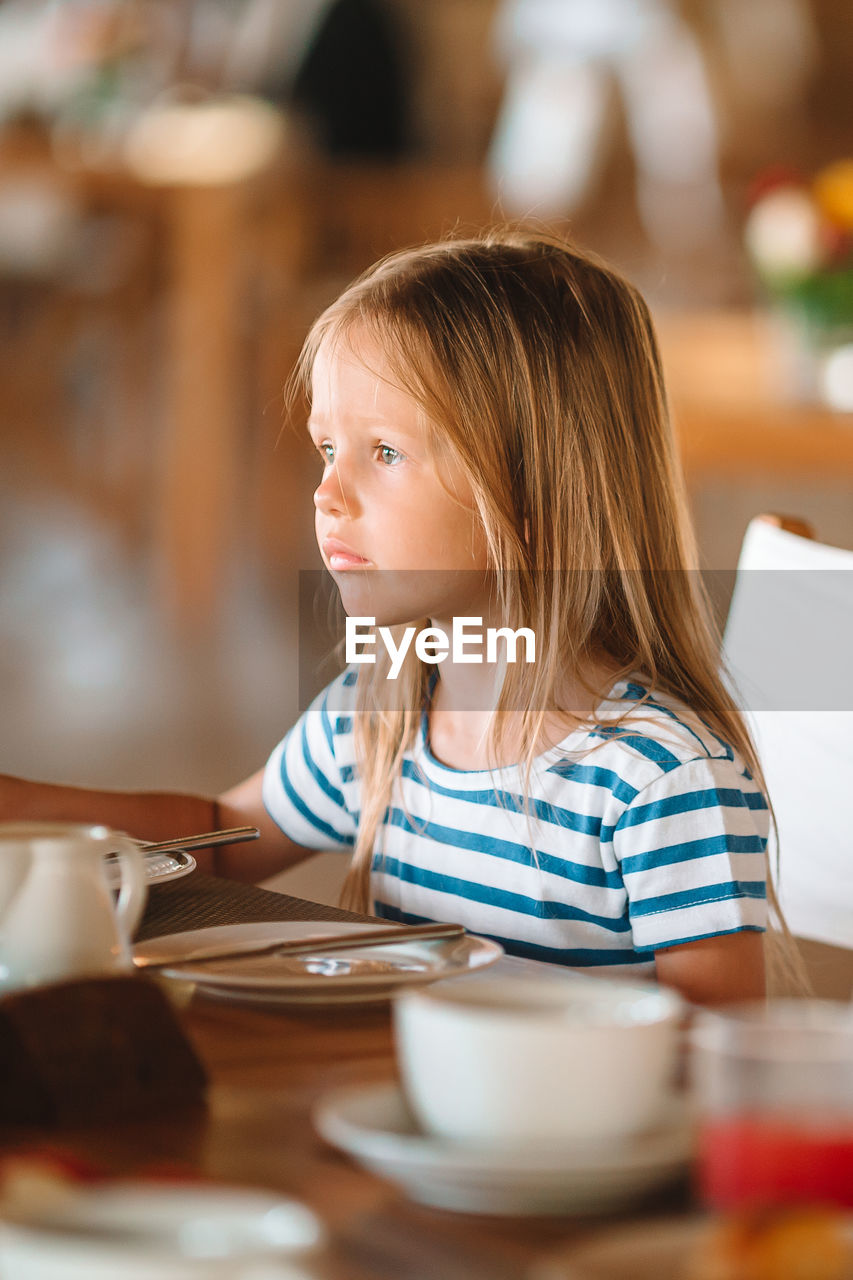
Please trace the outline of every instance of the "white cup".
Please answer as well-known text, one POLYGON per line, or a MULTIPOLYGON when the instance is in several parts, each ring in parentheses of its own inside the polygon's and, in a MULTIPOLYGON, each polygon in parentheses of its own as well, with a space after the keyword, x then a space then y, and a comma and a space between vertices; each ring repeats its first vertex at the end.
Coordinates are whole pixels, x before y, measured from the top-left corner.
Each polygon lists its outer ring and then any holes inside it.
POLYGON ((623 1139, 662 1120, 671 1096, 683 1002, 676 993, 653 985, 567 975, 565 981, 526 979, 455 980, 403 992, 394 1001, 395 1040, 404 1088, 415 1118, 426 1131, 448 1140, 481 1144, 556 1144, 623 1139))

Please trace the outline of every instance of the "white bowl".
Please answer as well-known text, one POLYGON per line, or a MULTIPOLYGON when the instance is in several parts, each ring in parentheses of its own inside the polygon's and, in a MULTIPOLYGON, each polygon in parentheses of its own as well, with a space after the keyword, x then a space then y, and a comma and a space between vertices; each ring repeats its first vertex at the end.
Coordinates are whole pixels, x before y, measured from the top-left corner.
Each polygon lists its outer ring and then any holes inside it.
POLYGON ((684 1003, 674 992, 653 985, 567 975, 565 981, 513 979, 486 982, 458 980, 397 996, 394 1006, 396 1044, 405 1092, 415 1117, 426 1131, 449 1140, 482 1143, 555 1143, 623 1138, 658 1124, 670 1098, 684 1003))

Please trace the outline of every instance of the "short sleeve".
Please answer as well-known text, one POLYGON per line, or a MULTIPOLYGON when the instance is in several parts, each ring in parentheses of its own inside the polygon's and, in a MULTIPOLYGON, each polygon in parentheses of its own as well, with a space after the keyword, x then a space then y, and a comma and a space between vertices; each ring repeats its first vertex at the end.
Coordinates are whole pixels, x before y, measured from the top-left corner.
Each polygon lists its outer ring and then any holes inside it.
POLYGON ((352 736, 352 717, 332 710, 336 681, 315 700, 271 754, 264 771, 263 800, 270 817, 291 840, 307 848, 351 850, 355 842, 357 816, 346 794, 351 787, 352 766, 342 766, 341 759, 352 736))
POLYGON ((766 853, 769 818, 767 803, 754 783, 731 758, 701 758, 677 765, 639 791, 621 816, 614 833, 614 847, 626 890, 635 948, 639 951, 660 949, 703 938, 744 930, 763 930, 766 926, 766 853))

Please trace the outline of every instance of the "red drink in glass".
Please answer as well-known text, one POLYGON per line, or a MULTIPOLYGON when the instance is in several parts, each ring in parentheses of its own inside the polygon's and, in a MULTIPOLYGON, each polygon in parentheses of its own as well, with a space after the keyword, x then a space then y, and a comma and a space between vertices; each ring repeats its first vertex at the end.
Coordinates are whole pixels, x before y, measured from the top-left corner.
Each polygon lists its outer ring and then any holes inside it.
POLYGON ((853 1208, 853 1122, 849 1117, 800 1119, 782 1114, 740 1114, 707 1119, 701 1127, 699 1138, 699 1189, 703 1202, 716 1209, 727 1209, 752 1203, 790 1203, 813 1201, 853 1208))
POLYGON ((697 1182, 702 1201, 714 1210, 814 1202, 853 1209, 853 1005, 804 999, 771 1001, 698 1013, 691 1034, 691 1074, 700 1116, 697 1182))

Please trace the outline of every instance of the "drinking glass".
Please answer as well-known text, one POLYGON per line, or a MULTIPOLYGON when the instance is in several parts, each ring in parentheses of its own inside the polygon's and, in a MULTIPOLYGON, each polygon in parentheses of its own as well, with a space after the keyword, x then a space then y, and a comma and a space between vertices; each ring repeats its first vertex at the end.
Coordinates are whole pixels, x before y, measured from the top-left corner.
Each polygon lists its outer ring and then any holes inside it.
POLYGON ((853 1005, 819 1000, 783 1000, 741 1005, 698 1015, 691 1033, 691 1073, 699 1111, 698 1190, 705 1205, 718 1210, 750 1205, 820 1202, 853 1207, 853 1005))

